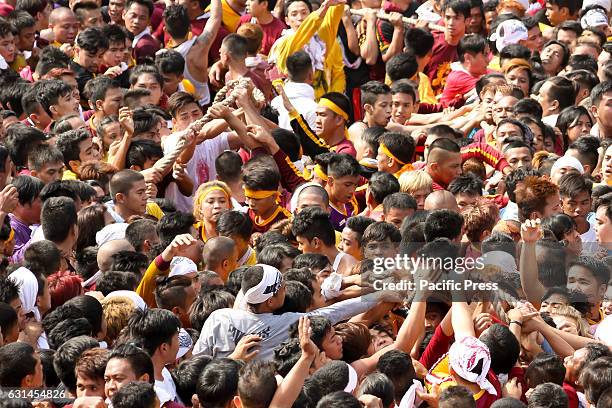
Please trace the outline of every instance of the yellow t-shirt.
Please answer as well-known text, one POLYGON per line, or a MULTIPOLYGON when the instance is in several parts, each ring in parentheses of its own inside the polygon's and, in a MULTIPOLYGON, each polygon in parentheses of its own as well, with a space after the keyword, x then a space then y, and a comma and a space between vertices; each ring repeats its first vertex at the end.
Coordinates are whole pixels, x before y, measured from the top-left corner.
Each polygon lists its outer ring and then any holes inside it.
POLYGON ((66 169, 63 174, 62 180, 77 180, 79 179, 76 173, 70 170, 66 169))
POLYGON ((162 220, 161 219, 164 215, 163 211, 161 209, 157 203, 152 202, 148 202, 146 206, 146 213, 154 217, 158 220, 162 220))
MULTIPOLYGON (((227 2, 227 0, 222 0, 222 23, 225 28, 234 34, 236 32, 238 27, 240 18, 241 18, 241 14, 235 11, 227 2)), ((211 8, 209 4, 205 11, 209 12, 211 8)))
MULTIPOLYGON (((418 88, 419 101, 423 103, 434 104, 438 103, 433 90, 428 76, 422 72, 418 72, 411 80, 417 82, 418 88)), ((392 82, 387 74, 385 78, 385 83, 390 86, 392 82)))

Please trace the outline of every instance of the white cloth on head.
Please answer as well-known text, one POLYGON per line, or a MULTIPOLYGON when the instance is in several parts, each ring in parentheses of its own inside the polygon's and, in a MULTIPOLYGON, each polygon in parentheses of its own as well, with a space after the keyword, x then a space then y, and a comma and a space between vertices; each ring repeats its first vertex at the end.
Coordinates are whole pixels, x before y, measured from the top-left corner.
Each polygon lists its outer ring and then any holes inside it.
POLYGON ((348 382, 345 388, 344 387, 344 391, 352 394, 355 389, 357 388, 358 384, 358 375, 356 371, 351 365, 347 363, 348 371, 348 382))
POLYGON ((514 19, 503 21, 497 28, 496 32, 491 35, 490 40, 494 42, 499 53, 506 45, 516 44, 520 41, 528 39, 528 31, 525 25, 520 20, 514 19))
POLYGON ((551 176, 558 170, 569 167, 576 169, 580 174, 584 174, 584 168, 579 160, 572 156, 565 155, 559 158, 553 165, 550 172, 551 176))
POLYGON ((121 223, 115 223, 107 225, 100 230, 96 234, 96 245, 100 246, 109 241, 125 239, 125 232, 129 224, 123 222, 121 223))
POLYGON ((182 327, 179 331, 178 342, 179 340, 179 348, 177 354, 176 359, 180 359, 184 356, 193 348, 194 344, 192 339, 188 332, 184 329, 182 327))
POLYGON ((497 395, 495 388, 488 380, 487 377, 491 364, 491 359, 490 352, 487 346, 477 338, 470 336, 467 336, 455 341, 451 347, 448 354, 450 367, 455 371, 455 373, 465 380, 477 384, 480 388, 493 395, 497 395), (481 365, 478 373, 473 371, 480 362, 481 365))
POLYGON ((147 307, 146 302, 137 293, 133 291, 123 290, 117 290, 119 291, 114 291, 108 294, 104 299, 109 299, 115 297, 127 297, 133 301, 135 307, 139 309, 144 311, 147 307))
POLYGON ((321 292, 326 301, 338 297, 341 293, 341 288, 343 279, 343 275, 339 274, 333 271, 323 282, 321 285, 321 292))
POLYGON ((424 392, 424 389, 420 381, 414 379, 412 384, 406 392, 402 398, 398 407, 399 408, 413 408, 417 407, 422 403, 421 399, 417 395, 417 391, 424 392))
POLYGON ((516 265, 516 261, 514 257, 508 253, 503 251, 492 251, 486 253, 482 255, 481 259, 484 265, 492 265, 496 266, 500 268, 505 272, 511 273, 518 274, 519 272, 516 265))
POLYGON ((244 295, 244 299, 247 304, 259 304, 263 303, 274 296, 280 287, 283 280, 281 272, 276 268, 272 266, 263 264, 257 264, 256 266, 263 268, 263 276, 261 281, 256 285, 248 290, 244 295))
POLYGON ((612 7, 612 3, 611 0, 584 0, 582 5, 582 9, 585 9, 591 6, 599 6, 603 8, 609 13, 612 7))
POLYGON ((170 270, 169 277, 184 275, 195 272, 197 273, 198 269, 196 264, 189 258, 183 257, 178 256, 173 258, 170 264, 170 270))
POLYGON ((36 305, 39 289, 39 284, 37 279, 33 272, 24 267, 20 267, 9 275, 9 277, 14 283, 18 285, 19 291, 19 296, 24 314, 33 313, 36 321, 41 321, 41 315, 36 305))
POLYGON ((582 28, 585 29, 592 27, 596 28, 597 27, 608 26, 609 22, 606 14, 603 10, 599 9, 592 9, 588 11, 584 15, 580 20, 582 28))

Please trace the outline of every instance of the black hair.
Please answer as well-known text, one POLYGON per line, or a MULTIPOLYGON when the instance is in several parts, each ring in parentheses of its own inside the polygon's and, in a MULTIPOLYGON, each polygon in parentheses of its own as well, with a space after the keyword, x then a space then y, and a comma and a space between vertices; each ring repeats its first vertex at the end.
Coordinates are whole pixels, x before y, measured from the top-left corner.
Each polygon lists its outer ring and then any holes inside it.
POLYGON ((565 74, 566 77, 571 80, 580 87, 586 88, 591 92, 594 87, 600 83, 600 81, 596 74, 590 71, 583 69, 575 69, 565 74))
MULTIPOLYGON (((295 237, 301 236, 311 242, 315 237, 319 238, 327 247, 335 245, 335 231, 330 219, 328 213, 317 207, 309 207, 311 208, 306 208, 294 217, 292 224, 292 231, 295 237)), ((399 182, 398 184, 398 191, 399 189, 399 182)))
POLYGON ((89 27, 79 32, 79 33, 76 39, 76 45, 81 49, 93 54, 97 54, 101 51, 108 49, 109 45, 108 39, 103 35, 101 28, 95 27, 89 27))
POLYGON ((165 214, 159 222, 157 227, 162 246, 165 248, 171 243, 175 236, 183 234, 189 233, 195 222, 195 217, 189 213, 178 211, 170 214, 165 214))
POLYGON ((0 328, 5 337, 18 323, 18 318, 17 314, 13 308, 8 304, 0 301, 0 328))
POLYGON ((138 166, 143 171, 147 160, 157 160, 164 156, 161 146, 151 140, 146 139, 144 140, 137 140, 130 143, 126 158, 126 168, 129 168, 133 166, 138 166))
POLYGON ((5 144, 8 151, 13 162, 19 169, 27 166, 27 160, 29 152, 36 144, 40 144, 46 140, 46 137, 43 132, 35 128, 26 126, 20 123, 16 123, 6 129, 6 133, 5 144))
POLYGON ((455 195, 460 193, 464 193, 473 196, 482 196, 482 192, 484 188, 484 184, 482 180, 477 176, 472 173, 466 173, 458 176, 450 183, 448 187, 448 191, 455 195))
POLYGON ((29 344, 22 342, 15 342, 6 345, 0 348, 0 386, 5 387, 21 387, 23 379, 27 376, 35 373, 37 361, 35 357, 35 350, 29 344))
MULTIPOLYGON (((329 92, 320 97, 322 98, 331 100, 334 103, 343 111, 348 115, 350 120, 351 114, 351 104, 348 98, 345 94, 337 92, 329 92)), ((335 112, 334 115, 338 115, 335 112)), ((304 0, 299 0, 302 1, 304 0)))
POLYGON ((40 179, 31 176, 25 175, 21 175, 14 178, 11 183, 16 189, 18 194, 18 201, 22 206, 27 204, 31 205, 39 196, 44 184, 40 179))
POLYGON ((386 375, 382 373, 375 372, 368 375, 364 378, 359 386, 358 395, 372 395, 382 400, 383 407, 389 407, 394 403, 395 399, 394 384, 386 375))
POLYGON ((189 31, 190 19, 187 10, 183 5, 176 4, 166 7, 163 13, 163 19, 168 33, 172 38, 181 39, 187 37, 189 31))
POLYGON ((153 384, 155 380, 154 369, 153 363, 149 354, 145 350, 133 343, 125 343, 114 347, 108 358, 109 362, 113 358, 127 360, 137 378, 141 377, 145 374, 148 374, 149 383, 153 384))
POLYGON ((305 81, 309 74, 312 70, 312 61, 309 55, 304 51, 298 51, 287 57, 286 64, 289 79, 293 82, 301 83, 305 81))
POLYGON ((127 38, 127 34, 121 26, 114 24, 107 24, 102 27, 102 35, 107 38, 109 42, 109 46, 114 43, 120 43, 123 48, 125 45, 125 41, 127 38))
POLYGON ((246 58, 248 53, 248 42, 246 38, 238 34, 232 33, 224 37, 222 44, 227 48, 227 52, 235 59, 240 60, 246 58))
MULTIPOLYGON (((279 243, 267 246, 260 251, 257 251, 257 262, 260 263, 269 265, 279 269, 281 268, 284 258, 289 258, 293 259, 300 254, 299 250, 293 246, 287 243, 279 243)), ((335 237, 333 242, 335 243, 335 237)))
POLYGON ((519 169, 514 170, 506 176, 505 180, 508 196, 511 201, 516 202, 515 190, 518 184, 523 181, 526 177, 531 176, 541 176, 541 173, 534 169, 519 168, 519 169))
POLYGON ((244 168, 242 179, 245 188, 257 191, 260 190, 266 190, 270 191, 277 190, 280 182, 281 176, 278 168, 262 167, 254 165, 257 164, 263 164, 260 162, 256 163, 255 161, 251 160, 248 167, 244 168))
MULTIPOLYGON (((406 79, 401 79, 396 81, 391 84, 391 94, 394 95, 399 93, 403 93, 409 95, 413 98, 413 102, 415 103, 419 100, 414 82, 406 79)), ((372 126, 364 131, 362 138, 364 138, 365 133, 370 129, 372 129, 372 126)))
MULTIPOLYGON (((293 269, 298 269, 307 268, 314 272, 318 272, 326 267, 330 264, 329 259, 325 255, 319 254, 310 253, 306 254, 301 254, 294 258, 293 265, 293 269)), ((359 218, 370 219, 366 217, 352 217, 348 219, 350 220, 352 218, 359 218)))
POLYGON ((226 182, 230 182, 239 181, 243 164, 242 159, 238 153, 230 150, 226 150, 217 156, 215 160, 215 166, 217 173, 217 179, 226 182))
POLYGON ((418 72, 418 63, 416 57, 413 53, 405 52, 394 55, 386 63, 385 68, 386 72, 392 82, 404 79, 411 79, 418 72))
POLYGON ((324 396, 319 401, 316 406, 316 408, 359 408, 363 406, 356 397, 349 393, 344 391, 337 391, 328 394, 324 396))
POLYGON ((522 114, 529 115, 528 117, 533 119, 537 121, 541 120, 543 114, 543 110, 540 104, 535 100, 531 98, 522 98, 514 105, 513 110, 514 115, 518 115, 522 114))
POLYGON ((148 309, 144 310, 135 310, 128 320, 128 328, 130 335, 142 343, 144 350, 153 355, 158 348, 164 343, 170 343, 174 335, 176 335, 181 325, 179 320, 171 311, 160 309, 148 309))
POLYGON ((60 97, 63 97, 73 92, 71 86, 62 80, 54 79, 50 79, 48 80, 43 80, 37 81, 36 87, 37 91, 37 100, 45 112, 52 118, 50 107, 57 104, 60 97))
POLYGON ((198 354, 182 362, 171 372, 176 388, 177 396, 188 406, 192 406, 191 401, 192 396, 196 393, 196 388, 199 376, 207 365, 212 361, 212 357, 202 354, 198 354))
POLYGON ((508 374, 518 359, 520 351, 520 345, 515 337, 510 335, 511 333, 507 326, 499 324, 494 324, 479 338, 489 349, 491 356, 491 369, 497 374, 508 374))
POLYGON ((423 58, 432 50, 434 43, 434 37, 428 30, 418 27, 412 27, 406 29, 404 36, 404 42, 406 49, 418 57, 423 58))
POLYGON ((202 290, 192 305, 189 311, 189 317, 192 328, 201 331, 205 321, 206 321, 212 312, 219 309, 228 308, 232 308, 235 300, 235 295, 225 290, 225 288, 212 288, 214 289, 202 290))
POLYGON ((94 348, 99 347, 99 342, 90 336, 80 336, 72 338, 57 348, 53 360, 53 366, 59 378, 64 386, 70 391, 74 393, 76 392, 76 376, 75 371, 76 363, 84 351, 94 348))
MULTIPOLYGON (((143 64, 141 65, 137 65, 131 72, 129 78, 130 85, 133 86, 137 83, 139 76, 145 74, 149 74, 153 75, 156 80, 159 84, 161 88, 164 83, 163 78, 155 65, 147 64, 143 64)), ((130 0, 138 2, 142 1, 151 1, 149 0, 130 0)), ((129 5, 126 5, 126 11, 129 7, 129 5)))
POLYGON ((78 308, 86 319, 88 320, 92 327, 94 335, 102 332, 102 328, 104 316, 102 306, 99 301, 91 296, 81 295, 68 300, 65 304, 78 308))
POLYGON ((387 148, 396 158, 404 163, 412 163, 415 149, 415 143, 413 138, 405 134, 397 132, 385 132, 379 139, 379 143, 380 145, 384 144, 387 148))
POLYGON ((254 250, 258 253, 262 252, 264 248, 274 244, 289 244, 289 241, 287 237, 279 232, 275 231, 268 231, 259 236, 259 237, 256 241, 254 250))
POLYGON ((569 268, 576 266, 580 266, 590 271, 590 272, 595 278, 599 284, 607 284, 610 279, 610 269, 606 263, 602 261, 591 256, 579 256, 569 264, 569 268))
MULTIPOLYGON (((417 202, 412 196, 407 193, 398 192, 389 195, 382 201, 383 207, 383 212, 387 213, 393 208, 401 209, 403 210, 410 209, 417 210, 417 202)), ((348 227, 348 220, 347 225, 348 227)))
POLYGON ((70 169, 70 161, 80 161, 80 143, 91 137, 90 133, 85 129, 78 129, 66 132, 59 135, 56 142, 56 147, 61 151, 64 158, 64 163, 67 169, 70 169))
POLYGON ((537 385, 549 382, 560 385, 564 384, 563 383, 566 370, 562 359, 555 355, 541 353, 534 358, 526 369, 524 375, 526 385, 530 388, 535 388, 537 385))
POLYGON ((484 53, 487 47, 487 43, 486 39, 482 36, 477 34, 467 34, 459 41, 457 49, 458 56, 460 62, 464 62, 466 53, 473 55, 484 53))
POLYGON ((216 232, 221 236, 225 236, 229 237, 234 236, 238 236, 248 241, 252 233, 253 228, 253 224, 250 218, 247 214, 237 211, 226 211, 219 216, 216 226, 216 232))
POLYGON ((410 355, 402 350, 391 350, 381 355, 377 364, 377 370, 384 374, 393 382, 396 402, 400 400, 412 384, 416 376, 415 370, 410 355))
POLYGON ((61 152, 55 146, 51 146, 46 144, 40 144, 31 148, 28 155, 27 160, 27 164, 29 169, 39 171, 47 164, 59 163, 63 163, 63 156, 61 152))
POLYGON ((601 357, 585 365, 580 375, 580 382, 583 386, 586 399, 593 405, 599 406, 600 397, 604 390, 612 387, 612 357, 601 357))
POLYGON ((542 220, 542 227, 552 232, 555 238, 559 241, 563 241, 567 233, 577 228, 575 222, 572 218, 565 214, 556 214, 542 220))
POLYGON ((444 407, 469 408, 476 408, 476 402, 473 397, 472 392, 467 388, 463 386, 459 385, 454 385, 446 388, 440 393, 439 400, 440 405, 444 407))
POLYGON ((574 54, 569 57, 567 66, 571 67, 573 71, 581 69, 589 71, 594 74, 598 73, 597 72, 598 64, 596 59, 589 55, 581 54, 574 54))
POLYGON ((368 191, 369 193, 377 204, 382 204, 384 199, 388 196, 394 193, 398 193, 400 189, 399 183, 396 177, 391 174, 384 172, 375 172, 371 177, 368 184, 368 191))
POLYGON ((293 280, 286 280, 285 287, 285 296, 283 305, 273 313, 279 315, 285 313, 303 313, 307 312, 312 303, 313 294, 308 288, 308 287, 301 282, 293 280))
POLYGON ((463 15, 465 19, 470 18, 470 13, 471 5, 468 0, 449 0, 444 2, 442 8, 443 12, 448 9, 452 10, 458 15, 463 15))
POLYGON ((155 405, 156 401, 158 401, 155 390, 152 384, 140 381, 133 381, 123 386, 112 396, 111 400, 113 407, 120 408, 149 408, 155 405))
POLYGON ((64 197, 55 197, 47 199, 43 204, 41 212, 41 225, 45 238, 54 242, 63 242, 67 237, 70 231, 77 223, 77 214, 75 204, 72 199, 64 197))
POLYGON ((443 209, 433 211, 426 217, 425 234, 426 242, 430 242, 437 238, 444 237, 453 240, 460 236, 464 220, 462 215, 453 211, 443 209))
POLYGON ((567 395, 561 386, 553 383, 545 383, 539 385, 533 389, 528 399, 528 407, 533 408, 564 408, 568 406, 568 399, 567 395))
POLYGON ((153 13, 154 9, 154 5, 152 1, 153 0, 128 0, 125 6, 125 10, 128 10, 131 6, 133 4, 138 4, 143 6, 146 7, 149 13, 149 17, 151 17, 153 13))
POLYGON ((280 128, 276 128, 271 131, 272 136, 279 147, 289 158, 293 162, 300 160, 301 156, 301 147, 299 137, 292 131, 280 128))
POLYGON ((120 290, 134 291, 138 285, 138 278, 134 273, 119 271, 106 271, 97 281, 96 286, 96 290, 100 292, 105 296, 112 292, 120 290))
POLYGON ((23 10, 29 13, 33 17, 35 17, 37 13, 42 13, 48 5, 48 0, 17 0, 15 6, 15 10, 23 10))
POLYGON ((369 225, 365 230, 362 237, 362 244, 364 247, 367 243, 375 241, 381 242, 387 240, 385 239, 390 239, 392 243, 397 243, 401 242, 401 234, 399 230, 392 224, 385 222, 375 222, 369 225))
POLYGON ((234 360, 227 358, 216 359, 207 364, 198 379, 196 389, 196 393, 201 406, 220 407, 226 406, 233 398, 236 394, 238 386, 239 374, 241 368, 241 364, 234 360))
POLYGON ((174 50, 168 49, 156 55, 155 63, 160 73, 165 74, 183 75, 185 68, 186 63, 185 59, 178 51, 174 50))

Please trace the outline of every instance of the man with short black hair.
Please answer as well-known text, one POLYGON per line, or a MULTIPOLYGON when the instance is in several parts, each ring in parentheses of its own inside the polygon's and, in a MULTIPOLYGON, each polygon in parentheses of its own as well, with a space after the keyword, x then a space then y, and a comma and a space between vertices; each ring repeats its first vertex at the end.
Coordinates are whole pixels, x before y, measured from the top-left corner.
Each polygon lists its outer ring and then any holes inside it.
POLYGON ((592 127, 590 134, 598 137, 602 140, 612 138, 612 108, 609 103, 610 99, 612 99, 612 81, 606 81, 599 84, 593 88, 590 95, 592 104, 591 108, 591 112, 597 123, 592 127))
POLYGON ((100 154, 97 148, 93 143, 91 136, 87 130, 83 129, 78 129, 63 133, 58 138, 56 142, 56 146, 62 153, 64 160, 65 170, 63 174, 62 180, 79 180, 79 168, 83 162, 91 160, 99 160, 100 154))
POLYGON ((154 58, 155 54, 160 48, 159 42, 151 35, 151 31, 149 27, 154 8, 152 0, 128 0, 123 15, 123 19, 127 30, 135 36, 132 43, 134 57, 137 63, 142 63, 148 58, 154 58))
POLYGON ((44 184, 42 181, 32 176, 23 175, 14 178, 11 184, 16 188, 19 197, 16 208, 9 215, 10 223, 12 228, 15 233, 15 246, 11 260, 14 262, 19 262, 23 259, 23 255, 27 245, 31 238, 32 228, 40 224, 42 202, 39 196, 44 184))
POLYGON ((383 209, 382 221, 395 225, 399 230, 404 219, 412 217, 417 209, 417 204, 415 199, 407 193, 401 192, 396 192, 385 197, 382 203, 383 209))
POLYGON ((43 385, 43 367, 39 355, 29 344, 22 342, 16 342, 0 347, 0 387, 23 388, 41 388, 43 385))

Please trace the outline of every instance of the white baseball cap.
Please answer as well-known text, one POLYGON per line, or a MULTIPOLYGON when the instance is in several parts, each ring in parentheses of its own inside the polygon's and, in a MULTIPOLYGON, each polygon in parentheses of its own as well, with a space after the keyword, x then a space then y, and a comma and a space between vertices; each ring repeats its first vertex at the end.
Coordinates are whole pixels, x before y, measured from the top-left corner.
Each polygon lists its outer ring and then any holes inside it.
POLYGON ((528 39, 528 31, 525 25, 520 20, 512 19, 503 22, 498 26, 495 32, 491 35, 490 40, 496 43, 496 47, 499 52, 508 45, 520 43, 519 41, 528 39))
POLYGON ((607 26, 609 22, 608 23, 608 18, 605 12, 601 9, 591 9, 585 13, 585 14, 581 19, 581 25, 583 29, 589 28, 590 27, 594 27, 607 26))
POLYGON ((612 7, 612 3, 611 0, 584 0, 582 5, 582 9, 586 9, 591 6, 599 6, 603 8, 609 13, 612 7))
POLYGON ((170 266, 170 271, 169 276, 171 277, 181 275, 186 275, 190 273, 196 272, 197 274, 198 270, 197 265, 189 258, 177 256, 172 259, 170 266))

